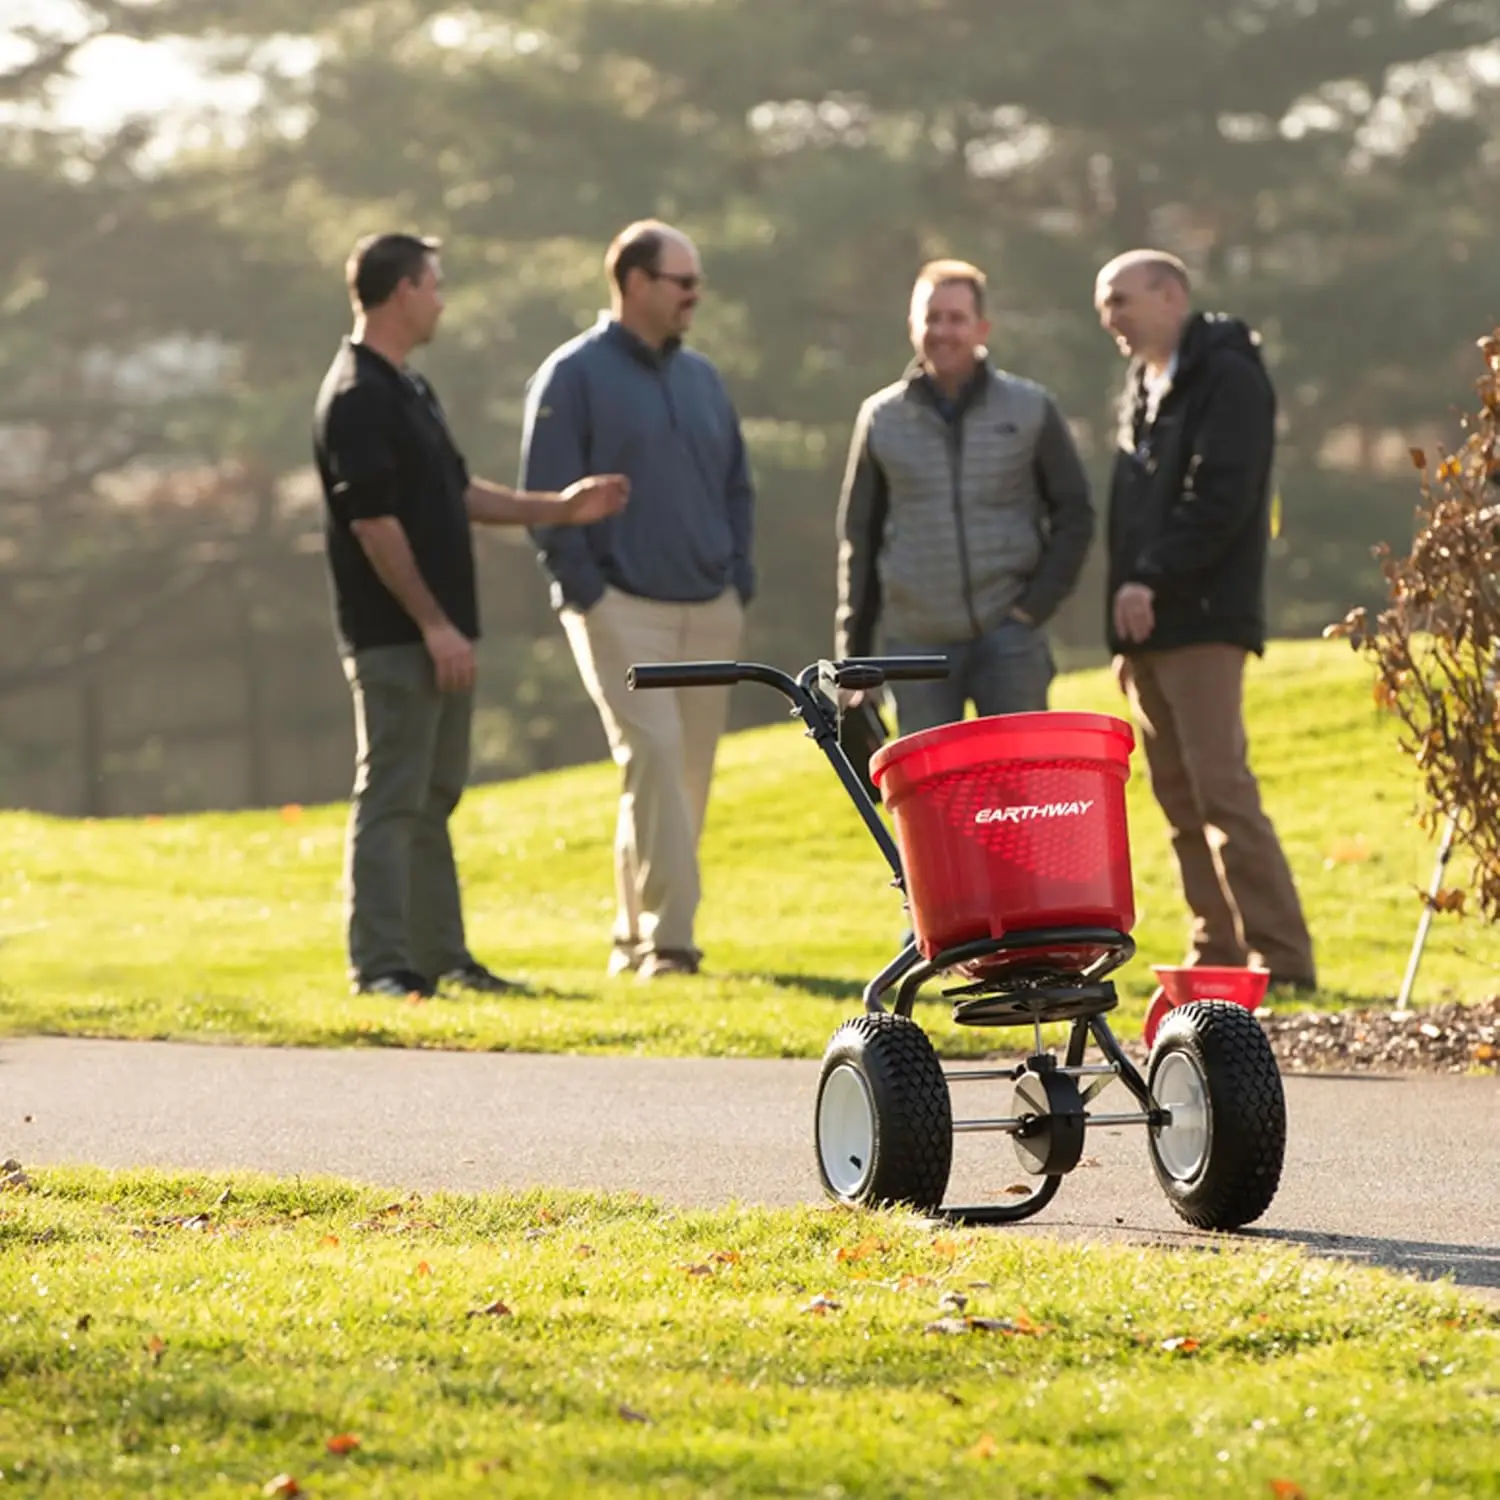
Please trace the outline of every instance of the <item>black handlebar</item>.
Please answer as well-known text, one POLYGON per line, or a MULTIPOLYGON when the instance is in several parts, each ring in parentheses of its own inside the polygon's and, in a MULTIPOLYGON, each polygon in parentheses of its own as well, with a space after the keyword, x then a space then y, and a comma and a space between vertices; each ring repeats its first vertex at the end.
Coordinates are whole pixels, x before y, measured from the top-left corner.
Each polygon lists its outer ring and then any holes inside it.
MULTIPOLYGON (((761 664, 726 661, 698 661, 691 662, 633 665, 627 670, 626 681, 630 690, 733 685, 742 682, 759 682, 787 692, 795 683, 787 674, 761 664)), ((809 669, 816 681, 824 677, 824 668, 835 686, 851 689, 870 689, 890 680, 934 680, 948 677, 947 659, 940 656, 890 657, 850 658, 828 663, 818 663, 809 669)))
POLYGON ((949 676, 948 662, 944 656, 907 656, 903 657, 869 658, 851 658, 834 664, 835 668, 851 666, 870 667, 880 672, 884 680, 943 680, 949 676))
POLYGON ((691 687, 733 684, 745 680, 745 665, 734 662, 699 661, 667 664, 633 665, 627 670, 626 681, 630 689, 691 687))

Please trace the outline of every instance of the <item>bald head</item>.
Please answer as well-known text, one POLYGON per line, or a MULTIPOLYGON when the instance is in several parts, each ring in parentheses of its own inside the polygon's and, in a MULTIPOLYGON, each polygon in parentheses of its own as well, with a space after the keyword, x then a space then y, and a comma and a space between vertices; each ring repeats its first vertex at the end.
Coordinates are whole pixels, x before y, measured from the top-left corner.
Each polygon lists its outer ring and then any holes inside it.
POLYGON ((610 281, 615 314, 622 324, 655 347, 685 334, 691 324, 703 282, 700 258, 692 240, 683 232, 658 220, 641 220, 626 227, 612 241, 605 255, 605 267, 610 281))
POLYGON ((1156 249, 1136 249, 1115 257, 1097 273, 1094 301, 1102 325, 1113 337, 1124 355, 1145 359, 1148 364, 1164 365, 1175 351, 1191 309, 1191 284, 1187 268, 1178 257, 1156 249))

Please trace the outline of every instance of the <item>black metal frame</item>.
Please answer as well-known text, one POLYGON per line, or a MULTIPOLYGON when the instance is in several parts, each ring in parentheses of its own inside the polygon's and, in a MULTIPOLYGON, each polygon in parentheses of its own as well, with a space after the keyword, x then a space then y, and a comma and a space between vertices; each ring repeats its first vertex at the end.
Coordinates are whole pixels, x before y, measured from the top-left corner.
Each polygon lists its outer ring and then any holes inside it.
MULTIPOLYGON (((1135 955, 1134 939, 1114 928, 1042 928, 967 942, 925 958, 911 942, 867 984, 862 997, 866 1012, 883 1013, 883 998, 895 989, 894 1012, 909 1019, 921 987, 941 975, 996 955, 1069 946, 1104 949, 1103 955, 1080 973, 1045 964, 1002 970, 943 992, 954 1001, 954 1021, 975 1026, 1034 1026, 1037 1051, 1017 1068, 947 1073, 951 1081, 982 1077, 1007 1078, 1018 1084, 1028 1075, 1115 1076, 1122 1081, 1141 1107, 1141 1116, 1110 1117, 1116 1123, 1168 1124, 1171 1116, 1153 1105, 1147 1084, 1115 1038, 1103 1015, 1117 1004, 1114 986, 1104 978, 1135 955), (1040 1026, 1060 1022, 1072 1023, 1063 1064, 1042 1050, 1040 1026), (1085 1069, 1083 1059, 1091 1037, 1108 1065, 1085 1069)), ((781 692, 827 758, 893 873, 892 885, 907 894, 900 851, 860 778, 839 745, 840 692, 877 689, 889 680, 936 680, 948 675, 945 658, 911 656, 817 661, 795 676, 763 664, 722 660, 630 666, 626 683, 631 690, 759 683, 781 692)), ((1012 1223, 1031 1217, 1051 1202, 1065 1173, 1042 1175, 1032 1195, 1002 1204, 942 1208, 940 1217, 977 1225, 1012 1223)), ((1051 1115, 1025 1114, 1002 1120, 955 1121, 955 1132, 989 1130, 1023 1137, 1044 1129, 1051 1115)), ((1080 1111, 1091 1095, 1078 1094, 1080 1111)))

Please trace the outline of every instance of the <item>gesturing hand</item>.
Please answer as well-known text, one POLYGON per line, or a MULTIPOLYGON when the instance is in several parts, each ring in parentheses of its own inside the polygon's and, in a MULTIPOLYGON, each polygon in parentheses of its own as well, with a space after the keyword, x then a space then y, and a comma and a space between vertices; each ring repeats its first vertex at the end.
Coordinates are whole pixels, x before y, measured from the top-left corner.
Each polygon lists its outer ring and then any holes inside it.
POLYGON ((627 503, 629 491, 629 479, 622 475, 595 475, 579 480, 562 491, 561 500, 567 521, 579 525, 590 524, 619 512, 627 503))
POLYGON ((1116 634, 1123 640, 1136 643, 1147 641, 1154 629, 1154 591, 1148 586, 1137 583, 1127 583, 1118 589, 1113 602, 1113 623, 1116 634))

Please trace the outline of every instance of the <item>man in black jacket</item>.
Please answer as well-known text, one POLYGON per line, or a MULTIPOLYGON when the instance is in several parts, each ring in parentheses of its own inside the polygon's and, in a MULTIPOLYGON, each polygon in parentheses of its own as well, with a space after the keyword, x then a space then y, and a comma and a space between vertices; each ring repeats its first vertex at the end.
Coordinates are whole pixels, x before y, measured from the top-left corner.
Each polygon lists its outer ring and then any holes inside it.
POLYGON ((1129 359, 1109 502, 1107 634, 1118 678, 1140 732, 1154 792, 1170 824, 1186 899, 1194 918, 1189 963, 1268 966, 1274 983, 1312 989, 1316 983, 1313 949, 1291 873, 1251 771, 1241 705, 1246 654, 1265 651, 1264 577, 1269 533, 1276 402, 1255 335, 1240 320, 1192 311, 1188 275, 1181 261, 1161 251, 1141 250, 1116 257, 1098 273, 1095 299, 1101 322, 1129 359))

